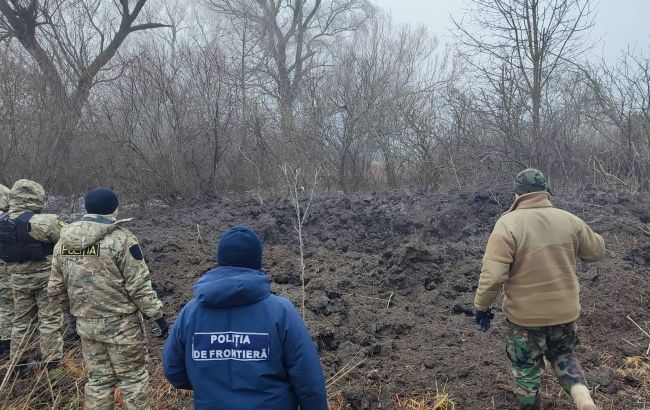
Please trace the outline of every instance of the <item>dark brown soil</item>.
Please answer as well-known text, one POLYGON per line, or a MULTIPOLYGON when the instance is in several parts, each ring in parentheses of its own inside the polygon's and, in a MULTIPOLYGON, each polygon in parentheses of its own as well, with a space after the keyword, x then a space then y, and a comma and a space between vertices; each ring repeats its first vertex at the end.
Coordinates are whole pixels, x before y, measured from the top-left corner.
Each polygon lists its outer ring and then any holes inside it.
MULTIPOLYGON (((351 371, 330 386, 330 393, 339 393, 350 409, 394 408, 395 398, 439 390, 451 393, 460 409, 513 408, 514 398, 510 388, 509 364, 505 354, 504 316, 498 312, 492 331, 482 335, 473 328, 473 298, 480 271, 483 249, 496 218, 510 205, 510 195, 489 193, 436 193, 401 191, 321 198, 312 205, 304 230, 307 267, 306 320, 319 349, 328 378, 353 367, 351 371)), ((581 341, 578 353, 602 408, 644 408, 630 392, 640 381, 616 371, 627 357, 643 355, 649 342, 627 318, 628 314, 647 330, 650 320, 649 270, 650 260, 650 213, 646 196, 591 190, 553 198, 557 206, 575 213, 604 235, 611 254, 600 264, 579 264, 583 311, 579 324, 581 341)), ((298 307, 301 299, 298 248, 290 203, 284 199, 265 203, 208 199, 164 209, 141 211, 131 228, 141 239, 156 285, 172 318, 190 297, 192 283, 213 265, 215 239, 231 225, 246 224, 257 230, 265 242, 265 267, 272 279, 274 293, 290 297, 298 307)), ((569 399, 550 376, 545 378, 544 400, 553 408, 571 408, 569 399)))

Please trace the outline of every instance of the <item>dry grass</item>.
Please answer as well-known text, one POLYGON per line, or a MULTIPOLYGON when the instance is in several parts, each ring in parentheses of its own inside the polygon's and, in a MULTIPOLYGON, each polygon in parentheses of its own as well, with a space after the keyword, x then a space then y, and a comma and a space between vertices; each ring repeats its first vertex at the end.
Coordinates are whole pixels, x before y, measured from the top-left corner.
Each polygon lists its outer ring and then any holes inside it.
POLYGON ((155 361, 150 362, 150 385, 153 408, 166 409, 178 409, 193 408, 192 404, 193 392, 185 390, 179 390, 170 385, 164 376, 162 368, 162 363, 158 357, 155 361))
POLYGON ((617 373, 622 376, 625 382, 625 393, 641 408, 648 408, 650 405, 650 357, 646 356, 634 356, 626 358, 624 363, 621 367, 617 369, 617 373))
POLYGON ((647 356, 635 356, 626 358, 624 365, 619 368, 618 371, 621 375, 628 377, 630 376, 640 381, 644 388, 650 388, 650 358, 647 356))
MULTIPOLYGON (((66 409, 75 410, 83 408, 83 396, 84 386, 88 378, 88 372, 81 355, 80 347, 78 345, 67 351, 62 361, 63 375, 55 381, 50 379, 48 372, 43 364, 37 364, 33 373, 30 377, 23 379, 17 379, 11 373, 16 364, 8 362, 0 366, 0 374, 6 375, 4 385, 0 391, 0 408, 15 410, 48 409, 66 409)), ((192 396, 191 392, 174 389, 165 379, 162 370, 160 359, 154 358, 149 367, 152 404, 152 409, 178 409, 191 408, 192 396)), ((116 388, 115 395, 115 409, 124 409, 120 391, 116 388)))
POLYGON ((456 407, 455 403, 447 393, 430 393, 407 398, 397 397, 395 401, 397 408, 407 410, 454 410, 456 407))
POLYGON ((395 405, 397 409, 412 410, 456 410, 456 403, 445 389, 439 390, 436 382, 436 393, 428 393, 407 397, 403 397, 397 396, 395 399, 395 405))
POLYGON ((338 393, 329 398, 329 410, 342 410, 346 408, 345 403, 343 396, 339 393, 338 393))
MULTIPOLYGON (((4 379, 4 384, 0 392, 0 408, 14 410, 49 409, 64 409, 77 410, 83 406, 83 389, 88 377, 88 371, 82 359, 79 345, 75 345, 67 351, 62 361, 63 375, 55 381, 50 379, 49 375, 42 364, 35 366, 35 372, 27 379, 17 379, 11 375, 4 377, 3 374, 10 374, 15 364, 7 360, 0 365, 0 380, 4 379)), ((625 358, 622 362, 610 354, 603 354, 600 361, 601 366, 612 368, 623 389, 617 393, 618 401, 622 399, 632 408, 650 408, 650 357, 644 355, 625 358)), ((162 364, 158 355, 153 353, 149 367, 152 402, 154 409, 180 409, 191 408, 192 393, 174 389, 165 379, 162 370, 162 364)), ((395 408, 406 410, 456 410, 456 401, 444 388, 440 391, 436 385, 435 392, 394 398, 395 408)), ((330 410, 343 410, 349 406, 344 399, 342 382, 351 378, 356 379, 356 371, 368 362, 360 350, 346 365, 327 380, 330 410)), ((554 408, 572 408, 570 396, 565 394, 553 376, 546 374, 543 381, 545 401, 554 408)), ((621 408, 612 400, 613 396, 600 392, 598 387, 594 387, 594 395, 602 409, 612 409, 621 408)), ((511 381, 506 376, 498 376, 496 383, 501 389, 509 390, 505 382, 511 381)), ((119 388, 115 392, 116 409, 123 409, 119 388)))

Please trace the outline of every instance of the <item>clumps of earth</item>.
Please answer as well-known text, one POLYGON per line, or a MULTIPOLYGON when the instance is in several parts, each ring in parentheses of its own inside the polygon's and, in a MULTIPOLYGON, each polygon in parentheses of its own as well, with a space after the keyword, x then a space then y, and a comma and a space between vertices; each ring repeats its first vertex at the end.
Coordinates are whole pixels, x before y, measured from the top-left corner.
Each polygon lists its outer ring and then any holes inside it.
MULTIPOLYGON (((515 408, 508 362, 505 353, 505 319, 498 309, 492 330, 482 335, 473 328, 473 299, 479 276, 485 243, 496 220, 511 204, 511 194, 504 192, 432 192, 402 190, 349 196, 327 195, 314 200, 304 227, 306 268, 305 318, 320 353, 331 393, 352 409, 394 408, 395 398, 445 390, 462 409, 515 408)), ((581 343, 577 350, 599 403, 606 408, 643 408, 630 392, 643 382, 619 370, 627 358, 644 355, 648 342, 626 316, 632 317, 643 326, 650 327, 650 210, 647 195, 591 189, 554 195, 554 205, 577 214, 606 238, 609 256, 599 264, 579 264, 583 312, 579 324, 581 343)), ((140 238, 155 284, 172 319, 191 297, 193 282, 214 265, 215 240, 228 226, 247 224, 258 232, 265 243, 265 268, 271 276, 273 292, 290 298, 299 309, 302 303, 298 242, 294 228, 292 203, 284 199, 265 201, 204 198, 167 207, 132 208, 129 213, 136 218, 128 227, 140 238)), ((573 408, 551 376, 545 378, 544 400, 555 408, 573 408)), ((159 353, 162 342, 151 340, 152 355, 159 353)))

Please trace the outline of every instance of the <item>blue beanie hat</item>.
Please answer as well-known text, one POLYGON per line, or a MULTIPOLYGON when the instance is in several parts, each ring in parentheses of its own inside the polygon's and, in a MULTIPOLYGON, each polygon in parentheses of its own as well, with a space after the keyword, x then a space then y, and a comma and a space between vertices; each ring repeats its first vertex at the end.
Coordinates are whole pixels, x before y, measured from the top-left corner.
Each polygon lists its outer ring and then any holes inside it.
POLYGON ((255 232, 245 226, 236 226, 226 231, 221 237, 218 242, 217 249, 217 258, 218 266, 228 266, 241 267, 259 270, 262 268, 262 242, 255 232))
POLYGON ((87 192, 85 199, 85 207, 87 212, 92 214, 107 215, 112 214, 117 209, 119 204, 118 197, 110 189, 102 188, 94 188, 87 192))

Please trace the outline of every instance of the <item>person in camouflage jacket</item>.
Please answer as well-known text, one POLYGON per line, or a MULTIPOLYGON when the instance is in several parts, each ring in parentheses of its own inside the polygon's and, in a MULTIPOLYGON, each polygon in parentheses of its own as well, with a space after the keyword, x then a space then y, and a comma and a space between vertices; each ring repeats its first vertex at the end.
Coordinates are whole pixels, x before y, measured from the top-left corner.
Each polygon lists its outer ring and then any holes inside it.
MULTIPOLYGON (((33 340, 39 340, 41 359, 48 363, 48 369, 56 368, 63 354, 63 340, 60 332, 63 322, 63 315, 56 305, 51 304, 47 296, 47 286, 50 274, 51 256, 47 256, 44 260, 10 263, 6 263, 6 270, 10 277, 13 294, 14 310, 13 324, 11 336, 11 355, 13 360, 19 364, 15 369, 22 374, 29 370, 30 348, 33 340)), ((23 179, 16 182, 11 190, 9 204, 9 219, 14 220, 26 213, 34 213, 29 222, 30 227, 29 236, 44 244, 53 244, 58 241, 61 227, 64 225, 57 215, 41 213, 45 200, 45 191, 41 185, 33 181, 23 179)))
POLYGON ((152 286, 150 275, 137 238, 123 226, 128 220, 116 221, 118 201, 114 193, 107 189, 97 188, 88 192, 85 198, 87 214, 80 220, 69 225, 62 230, 61 239, 55 248, 48 292, 53 301, 59 304, 76 318, 77 332, 81 339, 83 356, 89 370, 89 380, 85 387, 85 409, 113 409, 114 387, 120 388, 126 409, 149 409, 150 402, 147 346, 142 314, 156 320, 161 336, 165 336, 168 326, 163 314, 163 306, 152 286))
POLYGON ((596 408, 590 395, 585 377, 574 351, 578 342, 576 321, 580 314, 579 292, 580 288, 576 272, 577 258, 589 263, 600 260, 605 254, 604 240, 578 217, 552 206, 543 173, 535 169, 526 169, 518 174, 514 181, 515 201, 511 208, 498 220, 487 244, 475 302, 477 328, 485 333, 493 316, 489 309, 500 291, 504 292, 503 311, 507 319, 507 353, 512 363, 512 372, 516 381, 515 391, 522 409, 540 409, 539 392, 545 356, 564 389, 573 397, 579 410, 592 410, 596 408))
POLYGON ((4 212, 8 210, 9 209, 10 189, 5 186, 1 184, 0 185, 0 212, 4 212))
MULTIPOLYGON (((12 327, 14 306, 13 301, 13 293, 11 287, 10 276, 7 271, 4 261, 0 260, 0 358, 9 353, 12 327)), ((5 186, 0 184, 0 214, 4 213, 8 210, 9 206, 10 190, 5 186)))

